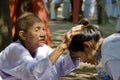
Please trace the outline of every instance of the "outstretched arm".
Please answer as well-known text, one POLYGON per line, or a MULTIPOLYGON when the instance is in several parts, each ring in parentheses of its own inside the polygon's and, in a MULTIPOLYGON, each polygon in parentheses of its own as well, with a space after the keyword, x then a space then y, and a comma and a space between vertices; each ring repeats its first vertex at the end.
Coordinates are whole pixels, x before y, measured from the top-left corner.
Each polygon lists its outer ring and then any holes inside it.
POLYGON ((52 64, 54 64, 59 57, 65 50, 66 49, 67 49, 72 39, 72 37, 76 35, 77 33, 78 35, 81 29, 81 26, 83 25, 79 25, 77 26, 76 26, 69 30, 66 34, 64 40, 59 44, 61 45, 57 45, 59 46, 49 55, 49 58, 52 64))

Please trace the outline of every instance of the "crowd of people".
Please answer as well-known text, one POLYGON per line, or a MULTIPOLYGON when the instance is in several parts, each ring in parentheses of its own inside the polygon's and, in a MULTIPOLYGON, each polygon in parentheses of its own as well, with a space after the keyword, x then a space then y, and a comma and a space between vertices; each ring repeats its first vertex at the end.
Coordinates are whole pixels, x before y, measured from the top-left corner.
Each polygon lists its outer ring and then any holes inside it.
MULTIPOLYGON (((59 80, 60 77, 69 74, 69 73, 77 68, 77 66, 80 66, 80 62, 86 62, 96 66, 99 64, 100 58, 102 61, 102 65, 105 72, 109 78, 106 80, 120 80, 120 57, 119 59, 120 53, 119 55, 120 47, 120 30, 116 30, 118 31, 105 38, 103 38, 102 32, 99 27, 99 26, 94 25, 90 22, 89 17, 93 17, 94 10, 92 5, 91 13, 88 18, 86 15, 86 18, 81 18, 78 25, 73 27, 69 30, 66 33, 63 40, 61 42, 55 49, 53 49, 45 42, 48 38, 48 36, 46 30, 46 24, 49 24, 44 21, 47 21, 45 8, 46 9, 48 8, 44 6, 46 5, 47 1, 43 2, 45 3, 44 5, 42 0, 41 4, 37 4, 32 0, 31 1, 33 2, 32 11, 30 12, 26 12, 16 17, 16 23, 12 24, 14 25, 16 29, 15 34, 16 32, 16 37, 15 41, 8 45, 5 49, 0 52, 0 80, 59 80), (37 10, 38 7, 40 8, 44 8, 44 12, 42 12, 46 15, 43 17, 41 13, 37 10), (67 55, 63 55, 63 52, 67 49, 68 49, 67 55), (42 4, 42 7, 39 6, 42 4)), ((70 10, 68 8, 70 1, 68 0, 64 0, 63 8, 67 9, 65 10, 70 10), (67 6, 66 8, 64 7, 67 6)), ((57 1, 58 0, 53 0, 50 5, 54 7, 53 9, 56 9, 60 6, 53 3, 57 1)), ((11 20, 13 20, 12 17, 13 11, 15 10, 10 7, 11 15, 11 20)), ((92 1, 90 2, 94 1, 93 2, 95 6, 95 0, 87 0, 83 0, 83 2, 92 1)), ((112 15, 115 17, 119 15, 118 11, 113 11, 117 14, 112 15)), ((116 2, 117 4, 116 0, 107 0, 112 2, 112 4, 116 2)), ((104 77, 99 76, 101 80, 105 80, 104 77)), ((86 7, 85 9, 84 11, 87 11, 86 7)), ((59 0, 58 3, 62 2, 59 0)), ((53 17, 57 18, 58 17, 54 16, 53 17)), ((51 16, 52 18, 52 13, 51 12, 51 16)), ((117 9, 116 7, 114 10, 117 9)), ((14 15, 16 15, 15 12, 14 15)), ((90 9, 90 4, 89 7, 90 9)))
MULTIPOLYGON (((82 0, 78 1, 70 0, 50 0, 52 1, 48 4, 50 4, 49 8, 50 6, 49 14, 50 14, 49 16, 51 20, 56 21, 58 18, 58 8, 61 6, 62 6, 62 20, 67 21, 74 21, 72 20, 74 19, 70 20, 72 15, 72 17, 74 17, 73 15, 74 11, 73 13, 74 9, 78 8, 76 9, 78 10, 75 10, 79 12, 79 16, 78 14, 77 17, 85 17, 91 19, 96 19, 98 15, 97 14, 98 10, 97 12, 97 0, 82 0), (75 8, 74 6, 74 2, 75 4, 76 7, 75 8), (77 8, 77 6, 78 6, 80 7, 77 8), (62 5, 60 4, 64 4, 62 5)), ((104 0, 103 2, 105 3, 105 7, 106 13, 109 19, 117 19, 119 15, 119 11, 118 6, 119 8, 118 1, 119 0, 104 0)), ((47 4, 47 1, 46 2, 47 4)))

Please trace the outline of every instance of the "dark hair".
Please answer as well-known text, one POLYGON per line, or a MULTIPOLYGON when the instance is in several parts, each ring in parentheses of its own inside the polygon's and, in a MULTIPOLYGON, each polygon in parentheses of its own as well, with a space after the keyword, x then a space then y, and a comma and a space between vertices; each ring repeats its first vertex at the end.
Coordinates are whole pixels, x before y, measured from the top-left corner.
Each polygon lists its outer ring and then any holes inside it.
POLYGON ((15 42, 19 37, 18 35, 19 31, 23 30, 23 31, 27 32, 27 31, 34 23, 38 22, 42 24, 44 24, 44 23, 40 17, 39 18, 36 14, 29 12, 27 12, 21 15, 21 16, 17 18, 16 25, 16 31, 14 39, 15 42))
POLYGON ((82 24, 83 25, 82 29, 78 35, 76 35, 73 37, 69 47, 67 48, 71 51, 83 51, 84 49, 83 43, 87 41, 94 40, 96 43, 102 36, 102 34, 98 26, 92 25, 88 19, 86 18, 84 18, 80 20, 79 24, 82 24))

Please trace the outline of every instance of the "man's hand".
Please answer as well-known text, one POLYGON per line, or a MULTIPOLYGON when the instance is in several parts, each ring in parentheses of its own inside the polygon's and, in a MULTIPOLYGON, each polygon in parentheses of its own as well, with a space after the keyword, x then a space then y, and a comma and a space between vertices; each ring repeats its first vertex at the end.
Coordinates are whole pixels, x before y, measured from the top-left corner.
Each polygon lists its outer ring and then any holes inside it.
POLYGON ((62 42, 66 44, 66 47, 68 47, 73 37, 74 36, 80 33, 81 28, 82 30, 82 25, 78 25, 78 26, 73 27, 67 32, 65 36, 65 40, 62 42))

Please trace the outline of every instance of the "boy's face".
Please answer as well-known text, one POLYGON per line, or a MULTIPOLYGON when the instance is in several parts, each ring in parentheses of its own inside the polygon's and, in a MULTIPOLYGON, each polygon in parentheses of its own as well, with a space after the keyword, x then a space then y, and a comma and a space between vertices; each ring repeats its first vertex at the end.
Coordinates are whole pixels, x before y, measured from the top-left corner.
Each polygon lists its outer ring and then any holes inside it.
POLYGON ((95 64, 96 56, 95 57, 96 51, 94 50, 90 50, 92 51, 78 51, 73 53, 76 54, 77 58, 78 56, 82 62, 91 64, 95 64))
POLYGON ((103 38, 99 39, 99 41, 97 43, 93 41, 86 42, 84 45, 84 51, 80 51, 74 52, 75 55, 80 58, 81 61, 86 62, 91 64, 95 64, 96 60, 96 53, 98 49, 99 51, 100 46, 102 43, 103 38))
POLYGON ((36 48, 40 46, 43 46, 45 44, 46 38, 46 34, 44 24, 42 24, 38 22, 37 22, 33 24, 27 32, 25 32, 25 41, 27 44, 32 46, 36 48))

